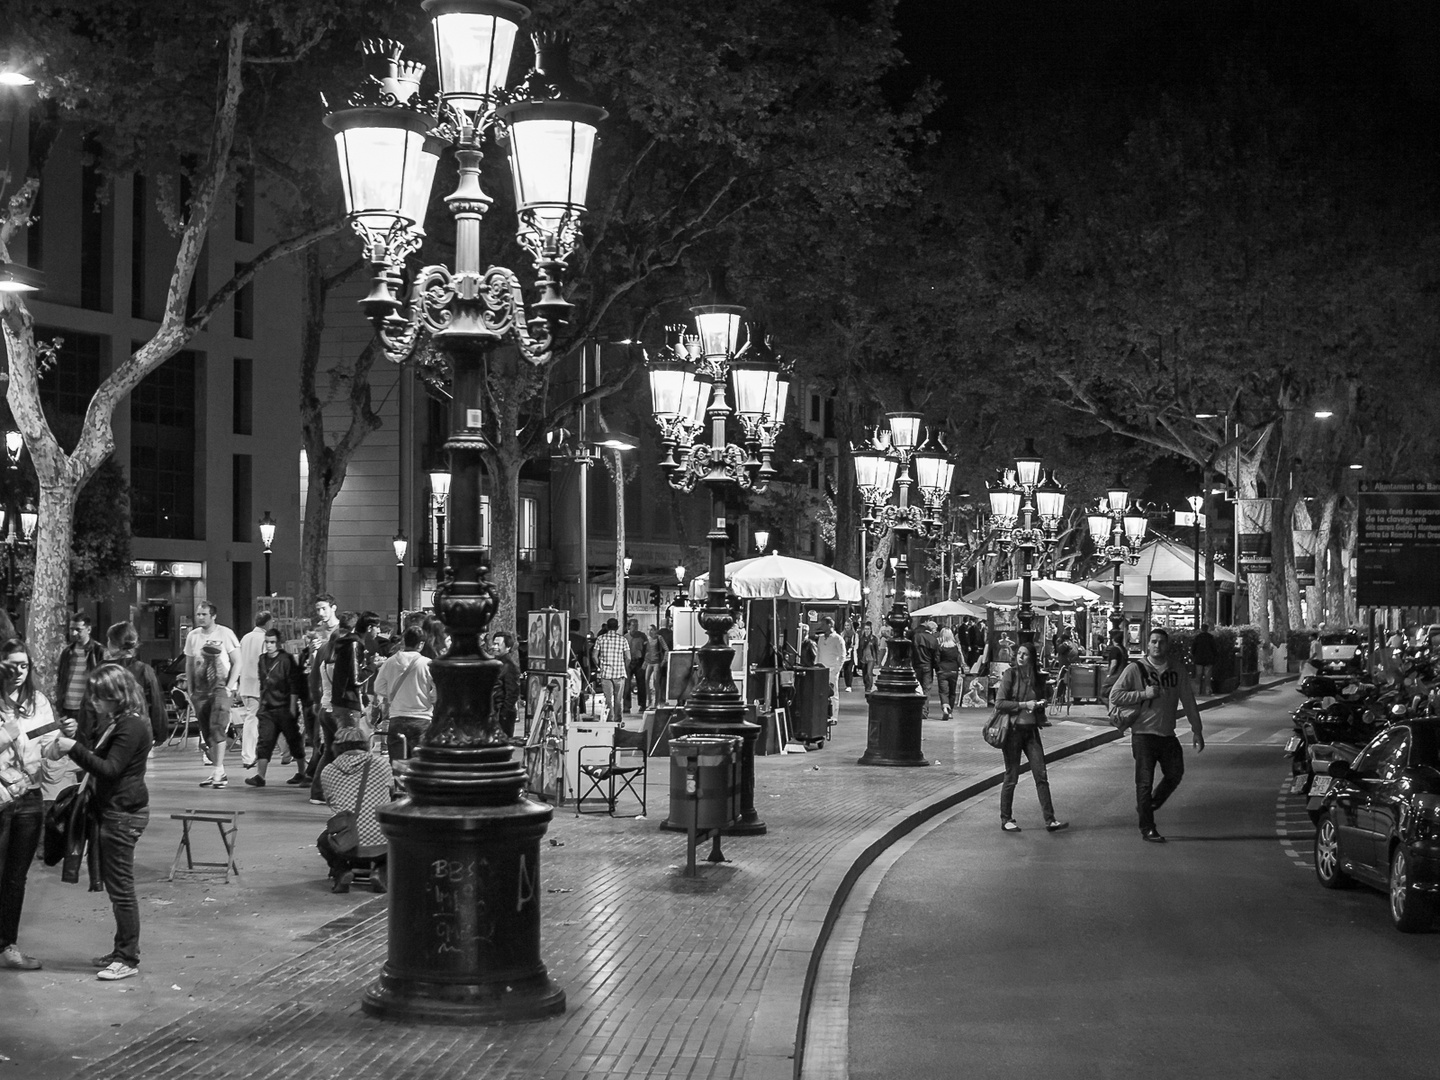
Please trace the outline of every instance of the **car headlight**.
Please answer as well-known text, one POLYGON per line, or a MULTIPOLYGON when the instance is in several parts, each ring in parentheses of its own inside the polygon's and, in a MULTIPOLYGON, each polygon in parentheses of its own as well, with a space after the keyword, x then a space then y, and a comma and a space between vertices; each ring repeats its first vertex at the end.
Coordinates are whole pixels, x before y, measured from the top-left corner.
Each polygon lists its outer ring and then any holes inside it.
POLYGON ((1414 838, 1431 841, 1440 841, 1440 796, 1428 794, 1417 795, 1414 802, 1415 813, 1413 823, 1414 838))

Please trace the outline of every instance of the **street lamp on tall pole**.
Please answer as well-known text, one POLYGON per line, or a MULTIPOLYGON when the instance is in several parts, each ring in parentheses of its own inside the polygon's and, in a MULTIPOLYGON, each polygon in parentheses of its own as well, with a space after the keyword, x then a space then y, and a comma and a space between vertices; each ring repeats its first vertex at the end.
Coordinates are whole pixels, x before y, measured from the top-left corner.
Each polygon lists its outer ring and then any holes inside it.
MULTIPOLYGON (((689 334, 687 326, 672 327, 666 355, 649 363, 652 410, 661 433, 665 455, 660 465, 673 489, 688 493, 702 483, 710 496, 709 565, 705 606, 698 619, 708 641, 698 652, 699 681, 687 698, 687 718, 674 727, 686 733, 740 736, 742 743, 740 816, 731 833, 759 834, 767 830, 754 805, 754 746, 759 727, 745 720, 745 705, 731 674, 732 649, 726 638, 735 621, 725 578, 725 552, 728 539, 727 498, 749 490, 764 491, 774 473, 771 461, 777 436, 783 424, 789 381, 779 357, 745 320, 746 309, 725 297, 723 279, 712 278, 712 296, 691 308, 697 332, 689 334), (733 415, 739 422, 743 445, 727 441, 727 424, 733 415)), ((677 567, 683 584, 683 566, 677 567)))
POLYGON ((265 571, 265 583, 264 592, 267 597, 272 596, 271 573, 271 561, 273 545, 277 524, 268 509, 258 524, 259 531, 263 547, 265 571))
POLYGON ((371 39, 365 48, 386 60, 386 70, 324 118, 335 137, 347 208, 372 269, 371 289, 361 302, 388 359, 404 361, 424 335, 449 365, 452 391, 449 456, 451 541, 434 602, 453 644, 430 668, 437 689, 433 719, 407 769, 406 797, 376 812, 389 843, 389 942, 387 963, 362 1003, 366 1012, 387 1018, 474 1023, 533 1018, 564 1011, 565 993, 551 981, 539 951, 539 847, 554 810, 524 796, 526 773, 491 706, 502 665, 480 647, 497 606, 482 538, 480 496, 488 356, 499 345, 516 348, 524 362, 545 365, 571 309, 562 292, 567 263, 579 240, 595 137, 605 110, 578 101, 561 33, 535 35, 536 66, 520 85, 506 89, 511 51, 529 10, 510 0, 423 0, 435 35, 439 96, 419 94, 424 65, 405 60, 397 42, 371 39), (536 264, 540 298, 527 312, 521 282, 513 271, 481 262, 480 224, 493 199, 481 189, 482 158, 492 135, 508 149, 518 221, 517 241, 536 264), (424 242, 422 224, 439 156, 448 144, 458 160, 458 189, 445 201, 454 220, 454 266, 428 265, 409 275, 406 261, 424 242))
POLYGON ((1111 629, 1122 633, 1126 623, 1123 602, 1122 563, 1137 564, 1149 521, 1138 503, 1132 502, 1128 488, 1118 479, 1107 490, 1107 494, 1087 517, 1087 526, 1098 558, 1114 563, 1113 571, 1111 629))
POLYGON ((1056 481, 1052 473, 1044 472, 1032 439, 1027 438, 1022 454, 1015 459, 1014 468, 1005 471, 1001 479, 990 485, 989 495, 995 537, 1005 555, 1017 548, 1021 553, 1020 643, 1034 645, 1032 588, 1035 554, 1055 544, 1060 520, 1063 515, 1066 489, 1056 481))
POLYGON ((895 576, 894 600, 886 622, 892 632, 886 652, 886 660, 867 699, 869 714, 866 748, 859 765, 925 766, 931 763, 920 748, 924 700, 914 671, 907 588, 911 534, 933 537, 943 528, 942 510, 950 491, 954 467, 937 435, 933 444, 922 444, 921 414, 909 412, 887 413, 887 428, 876 432, 867 448, 853 452, 856 479, 866 510, 863 522, 866 532, 877 538, 894 531, 896 555, 891 558, 895 576), (913 481, 922 500, 917 505, 909 500, 913 481))
POLYGON ((403 632, 404 598, 404 578, 405 560, 408 549, 408 542, 403 529, 399 529, 392 539, 392 544, 396 559, 397 573, 397 611, 396 628, 397 632, 403 632))
POLYGON ((768 530, 756 530, 754 533, 754 542, 759 555, 764 556, 767 552, 770 537, 770 534, 768 530))
POLYGON ((446 516, 450 491, 451 475, 449 471, 441 466, 429 470, 431 509, 434 524, 435 556, 437 571, 437 592, 439 585, 440 570, 444 567, 444 552, 446 529, 446 516))

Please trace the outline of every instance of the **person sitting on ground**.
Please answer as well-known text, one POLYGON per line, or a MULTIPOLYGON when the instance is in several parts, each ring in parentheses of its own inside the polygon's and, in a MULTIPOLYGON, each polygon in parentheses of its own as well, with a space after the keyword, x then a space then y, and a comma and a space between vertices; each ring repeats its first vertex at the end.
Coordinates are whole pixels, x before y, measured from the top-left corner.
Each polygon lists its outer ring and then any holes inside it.
POLYGON ((376 892, 384 892, 385 837, 376 818, 376 808, 390 802, 394 781, 390 760, 386 753, 370 750, 368 738, 358 726, 348 726, 337 731, 334 741, 335 759, 323 769, 320 778, 325 800, 332 815, 344 812, 356 812, 359 847, 348 852, 337 851, 326 831, 317 838, 317 848, 328 864, 333 893, 349 892, 355 866, 372 861, 376 868, 374 887, 376 892), (379 854, 368 854, 379 848, 379 854))

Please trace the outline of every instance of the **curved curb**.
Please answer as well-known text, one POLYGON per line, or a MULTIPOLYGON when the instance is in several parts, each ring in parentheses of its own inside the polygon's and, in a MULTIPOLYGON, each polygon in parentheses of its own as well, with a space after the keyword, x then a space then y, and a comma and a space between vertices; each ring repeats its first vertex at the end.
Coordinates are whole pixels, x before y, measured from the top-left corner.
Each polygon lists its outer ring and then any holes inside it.
MULTIPOLYGON (((857 880, 885 849, 931 818, 1003 782, 1003 769, 961 783, 931 798, 917 801, 888 815, 835 851, 800 900, 789 925, 777 945, 751 1026, 744 1071, 745 1080, 799 1080, 803 1068, 806 1034, 818 969, 836 921, 857 880)), ((1107 729, 1045 754, 1046 763, 1062 760, 1123 738, 1123 732, 1107 729)), ((1295 680, 1295 675, 1231 692, 1198 705, 1201 711, 1223 706, 1295 680)))

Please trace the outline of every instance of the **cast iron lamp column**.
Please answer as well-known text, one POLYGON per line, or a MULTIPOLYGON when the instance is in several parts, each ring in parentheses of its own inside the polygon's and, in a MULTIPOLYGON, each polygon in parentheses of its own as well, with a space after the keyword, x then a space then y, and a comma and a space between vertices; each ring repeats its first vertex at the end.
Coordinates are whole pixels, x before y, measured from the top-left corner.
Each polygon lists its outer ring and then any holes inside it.
POLYGON ((1004 555, 1017 548, 1021 553, 1021 598, 1019 607, 1020 643, 1034 645, 1032 589, 1035 553, 1039 550, 1054 544, 1063 512, 1066 489, 1057 483, 1052 473, 1045 473, 1042 481, 1042 464, 1034 449, 1033 440, 1027 438, 1023 453, 1015 459, 1015 468, 1006 471, 1001 481, 991 484, 989 494, 996 537, 1004 555))
POLYGON ((271 560, 273 543, 277 524, 268 509, 258 524, 263 548, 265 571, 265 583, 264 592, 267 597, 273 595, 271 584, 271 560))
MULTIPOLYGON (((723 300, 723 284, 716 280, 714 302, 692 307, 699 335, 684 335, 684 327, 673 327, 668 357, 649 363, 653 413, 660 428, 666 456, 660 465, 672 487, 686 493, 703 483, 711 498, 710 552, 706 603, 698 619, 708 639, 698 652, 699 681, 686 702, 686 719, 673 726, 679 733, 737 736, 742 739, 740 815, 728 835, 755 835, 767 831, 754 805, 754 752, 759 726, 745 720, 745 704, 730 672, 734 651, 726 640, 735 620, 725 577, 725 549, 728 538, 726 496, 746 489, 765 490, 774 472, 771 461, 776 436, 783 423, 789 378, 767 342, 757 341, 744 319, 745 308, 723 300), (726 424, 731 415, 737 416, 744 431, 744 447, 726 441, 726 424), (734 407, 727 400, 727 385, 733 395, 734 407)), ((668 820, 661 827, 679 830, 684 826, 668 820)), ((683 566, 676 571, 683 584, 683 566)))
POLYGON ((1087 517, 1087 526, 1098 557, 1114 564, 1111 630, 1123 632, 1127 621, 1123 606, 1122 563, 1136 564, 1145 539, 1148 521, 1138 504, 1131 502, 1128 489, 1119 480, 1107 490, 1107 495, 1087 517))
POLYGON ((448 653, 430 666, 437 690, 434 714, 406 774, 407 797, 377 810, 389 844, 388 961, 361 1003, 367 1013, 393 1019, 472 1023, 535 1018, 564 1011, 565 993, 551 982, 540 956, 540 842, 554 811, 524 796, 525 772, 490 705, 501 665, 480 648, 497 605, 481 530, 481 454, 486 445, 484 405, 487 357, 501 343, 515 346, 526 362, 549 362, 554 334, 569 316, 560 287, 583 213, 595 132, 604 110, 574 101, 561 34, 536 38, 536 70, 515 90, 504 90, 512 45, 528 9, 507 0, 424 0, 436 37, 440 100, 418 95, 423 66, 405 61, 393 41, 369 41, 367 51, 387 57, 388 71, 324 119, 335 134, 348 210, 373 269, 371 292, 361 303, 391 361, 408 358, 423 327, 451 369, 452 395, 449 458, 452 538, 434 604, 453 641, 448 653), (480 222, 491 201, 479 184, 485 142, 496 128, 504 128, 515 189, 520 244, 536 263, 542 296, 529 319, 515 273, 480 262, 480 222), (460 183, 446 202, 455 221, 455 267, 428 265, 414 274, 407 301, 399 298, 407 276, 406 258, 421 248, 423 217, 438 156, 447 142, 455 150, 460 183))
POLYGON ((876 676, 875 688, 868 693, 867 748, 857 763, 864 765, 919 767, 932 764, 921 749, 922 715, 925 703, 914 669, 907 589, 910 535, 935 536, 942 529, 941 511, 950 489, 954 465, 941 450, 919 449, 922 417, 917 413, 887 413, 888 430, 876 433, 869 448, 853 453, 856 478, 867 511, 862 523, 869 534, 878 538, 893 530, 897 554, 891 559, 895 577, 894 599, 885 623, 893 632, 887 643, 886 662, 876 676), (924 506, 911 505, 909 498, 912 459, 924 506), (889 501, 898 484, 897 502, 889 501))

